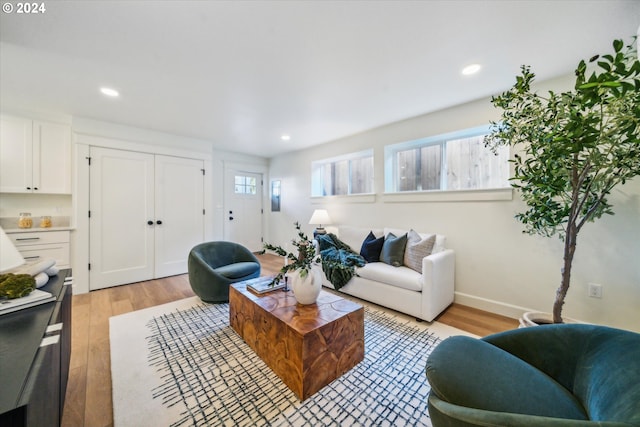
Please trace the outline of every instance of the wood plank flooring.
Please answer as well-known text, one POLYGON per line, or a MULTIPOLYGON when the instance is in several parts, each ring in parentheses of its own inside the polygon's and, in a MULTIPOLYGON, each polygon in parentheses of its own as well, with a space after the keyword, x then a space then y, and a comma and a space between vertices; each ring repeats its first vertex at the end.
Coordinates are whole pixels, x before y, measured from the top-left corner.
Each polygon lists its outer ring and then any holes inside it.
MULTIPOLYGON (((63 427, 97 427, 113 425, 111 385, 109 330, 109 317, 194 296, 189 283, 187 274, 170 277, 100 290, 73 296, 72 345, 71 362, 65 406, 62 423, 63 427)), ((518 327, 517 321, 512 319, 453 303, 436 321, 482 336, 518 327)), ((264 275, 275 274, 282 265, 282 258, 272 255, 259 255, 264 275)))

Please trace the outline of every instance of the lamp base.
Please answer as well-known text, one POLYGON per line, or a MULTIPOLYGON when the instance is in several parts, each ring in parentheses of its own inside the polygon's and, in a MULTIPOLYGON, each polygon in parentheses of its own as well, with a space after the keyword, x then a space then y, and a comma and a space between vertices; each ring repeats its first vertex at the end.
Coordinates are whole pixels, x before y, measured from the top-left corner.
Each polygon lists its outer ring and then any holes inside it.
POLYGON ((313 233, 314 238, 315 238, 319 235, 323 235, 327 234, 325 229, 321 227, 319 227, 315 229, 313 233))

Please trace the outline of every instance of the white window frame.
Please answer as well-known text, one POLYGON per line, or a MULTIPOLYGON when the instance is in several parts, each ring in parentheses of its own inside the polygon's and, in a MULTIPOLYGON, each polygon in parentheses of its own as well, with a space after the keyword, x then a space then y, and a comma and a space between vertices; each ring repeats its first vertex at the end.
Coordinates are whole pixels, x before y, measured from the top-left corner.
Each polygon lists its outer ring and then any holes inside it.
POLYGON ((312 170, 311 177, 311 197, 314 198, 356 197, 360 196, 373 194, 374 183, 375 165, 372 168, 371 174, 372 172, 371 184, 372 192, 368 193, 352 193, 352 176, 351 161, 371 157, 373 163, 374 160, 374 150, 370 149, 324 159, 313 161, 311 166, 312 170), (323 195, 323 172, 324 166, 333 163, 341 162, 344 161, 349 161, 349 169, 348 173, 349 179, 347 185, 347 194, 343 195, 323 195))
MULTIPOLYGON (((415 140, 384 146, 384 171, 385 191, 382 201, 389 202, 451 201, 471 201, 476 200, 480 201, 493 200, 513 200, 513 191, 510 186, 495 188, 452 190, 447 190, 447 172, 446 145, 447 141, 468 138, 488 134, 491 129, 490 125, 486 125, 415 140), (405 191, 397 191, 399 186, 397 181, 398 173, 397 155, 399 152, 438 144, 441 148, 441 164, 440 189, 405 191)), ((509 168, 511 177, 512 171, 510 166, 509 168)))

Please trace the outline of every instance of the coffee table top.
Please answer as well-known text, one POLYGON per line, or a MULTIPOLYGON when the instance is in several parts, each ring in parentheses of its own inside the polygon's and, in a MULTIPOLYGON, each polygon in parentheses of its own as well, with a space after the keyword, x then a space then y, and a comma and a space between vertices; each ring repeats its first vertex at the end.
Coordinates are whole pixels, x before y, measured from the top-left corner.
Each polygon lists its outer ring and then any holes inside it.
POLYGON ((295 299, 291 290, 285 292, 281 289, 258 295, 249 290, 244 283, 240 282, 230 285, 236 290, 264 310, 275 316, 285 323, 293 330, 303 335, 315 330, 353 312, 364 309, 362 305, 325 291, 321 291, 316 303, 308 305, 298 304, 295 299))

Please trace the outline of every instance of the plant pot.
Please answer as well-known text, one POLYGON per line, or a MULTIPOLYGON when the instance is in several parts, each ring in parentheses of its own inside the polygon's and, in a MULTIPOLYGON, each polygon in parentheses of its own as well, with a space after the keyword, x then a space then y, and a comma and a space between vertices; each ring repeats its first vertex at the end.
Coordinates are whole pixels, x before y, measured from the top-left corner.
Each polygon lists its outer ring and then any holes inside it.
MULTIPOLYGON (((537 312, 525 312, 519 320, 519 328, 544 325, 553 324, 553 316, 551 313, 537 312)), ((581 323, 579 321, 565 317, 563 317, 563 323, 581 323)))
POLYGON ((303 305, 314 304, 318 297, 322 287, 322 279, 319 270, 316 268, 311 268, 308 274, 304 277, 300 277, 300 270, 291 271, 288 275, 291 282, 291 287, 295 298, 298 303, 303 305))

